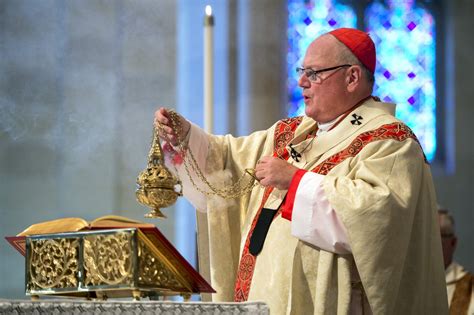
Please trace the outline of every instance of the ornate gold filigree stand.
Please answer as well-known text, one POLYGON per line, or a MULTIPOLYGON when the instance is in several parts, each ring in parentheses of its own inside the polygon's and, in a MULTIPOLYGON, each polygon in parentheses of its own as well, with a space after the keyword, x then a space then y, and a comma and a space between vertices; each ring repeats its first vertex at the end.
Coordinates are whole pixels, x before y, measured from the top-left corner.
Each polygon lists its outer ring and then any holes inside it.
POLYGON ((156 238, 156 234, 146 234, 137 228, 130 228, 38 235, 28 236, 26 240, 26 276, 25 291, 33 300, 37 300, 40 296, 51 295, 90 298, 102 300, 113 298, 132 297, 136 300, 148 296, 156 296, 181 295, 187 299, 192 294, 200 292, 193 279, 182 264, 172 255, 164 242, 156 238))
POLYGON ((153 138, 151 148, 148 157, 148 163, 147 168, 140 173, 137 179, 137 184, 136 197, 139 202, 151 208, 151 211, 144 216, 148 218, 163 218, 167 217, 160 211, 160 208, 170 206, 176 202, 178 196, 182 196, 182 190, 181 183, 168 169, 165 165, 162 149, 159 142, 158 131, 155 126, 153 133, 153 138), (179 190, 175 189, 179 186, 179 190))

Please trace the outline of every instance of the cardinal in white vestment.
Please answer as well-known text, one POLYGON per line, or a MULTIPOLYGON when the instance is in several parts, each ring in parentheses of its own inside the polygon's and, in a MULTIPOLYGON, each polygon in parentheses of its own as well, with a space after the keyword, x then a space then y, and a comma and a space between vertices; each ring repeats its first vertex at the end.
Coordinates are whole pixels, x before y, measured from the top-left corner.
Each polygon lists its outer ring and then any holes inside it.
POLYGON ((180 116, 181 134, 173 130, 169 112, 162 107, 155 113, 155 123, 160 124, 169 162, 173 162, 184 185, 184 194, 198 209, 206 209, 209 237, 206 245, 211 274, 211 282, 217 293, 213 295, 213 301, 265 301, 273 314, 447 314, 447 304, 435 192, 428 163, 417 139, 411 130, 394 116, 395 106, 372 97, 376 56, 374 43, 367 34, 355 29, 341 28, 323 35, 311 42, 299 71, 305 106, 305 116, 281 120, 265 131, 259 131, 245 137, 220 136, 210 135, 180 116), (194 186, 205 187, 199 177, 191 171, 192 183, 188 178, 185 168, 176 157, 189 158, 188 150, 192 152, 205 177, 221 186, 225 185, 224 172, 235 180, 249 168, 255 169, 254 176, 260 182, 250 191, 231 203, 203 195, 194 186), (183 152, 176 147, 178 142, 187 142, 187 149, 183 152))

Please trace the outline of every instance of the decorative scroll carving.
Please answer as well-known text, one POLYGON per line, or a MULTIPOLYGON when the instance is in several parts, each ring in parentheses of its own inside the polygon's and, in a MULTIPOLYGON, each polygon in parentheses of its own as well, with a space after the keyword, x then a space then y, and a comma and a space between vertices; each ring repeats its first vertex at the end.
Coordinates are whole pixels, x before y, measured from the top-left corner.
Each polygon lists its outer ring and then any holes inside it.
POLYGON ((92 235, 84 237, 84 266, 85 272, 84 285, 89 286, 127 284, 131 284, 133 277, 132 267, 133 263, 133 254, 132 239, 133 235, 130 233, 123 232, 106 235, 92 235))
POLYGON ((178 291, 188 291, 180 283, 176 278, 172 271, 170 270, 158 259, 153 254, 147 247, 143 242, 139 242, 138 250, 139 249, 138 255, 139 259, 139 277, 138 281, 140 285, 147 285, 160 287, 167 288, 178 291))
POLYGON ((79 242, 79 238, 63 238, 61 239, 56 239, 36 240, 31 242, 31 247, 28 266, 29 270, 29 279, 27 279, 27 285, 29 290, 68 288, 74 288, 78 286, 78 264, 79 242))

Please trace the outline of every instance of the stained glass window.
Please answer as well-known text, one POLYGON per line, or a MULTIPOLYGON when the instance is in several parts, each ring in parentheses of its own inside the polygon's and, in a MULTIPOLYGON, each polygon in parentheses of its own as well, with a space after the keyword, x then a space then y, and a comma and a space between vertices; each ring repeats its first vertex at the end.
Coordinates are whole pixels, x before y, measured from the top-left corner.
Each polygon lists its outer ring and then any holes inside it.
MULTIPOLYGON (((366 7, 364 20, 365 29, 374 41, 377 49, 377 63, 375 77, 374 95, 379 96, 383 101, 397 103, 396 115, 414 131, 420 141, 428 160, 432 161, 436 150, 436 112, 435 67, 436 62, 435 31, 435 21, 429 11, 416 5, 416 0, 386 0, 384 1, 374 1, 366 7)), ((287 54, 288 74, 289 116, 304 114, 304 105, 300 89, 297 84, 298 80, 294 68, 302 62, 306 48, 315 37, 332 29, 342 27, 356 27, 357 18, 351 6, 341 4, 336 0, 315 1, 289 0, 288 55, 287 54)))
POLYGON ((385 5, 377 1, 368 7, 365 14, 366 29, 376 44, 377 54, 377 63, 375 77, 374 95, 379 96, 383 101, 397 103, 396 115, 412 129, 417 136, 429 161, 433 160, 436 148, 436 101, 435 78, 435 28, 433 16, 426 10, 417 6, 410 0, 400 1, 388 0, 385 5))

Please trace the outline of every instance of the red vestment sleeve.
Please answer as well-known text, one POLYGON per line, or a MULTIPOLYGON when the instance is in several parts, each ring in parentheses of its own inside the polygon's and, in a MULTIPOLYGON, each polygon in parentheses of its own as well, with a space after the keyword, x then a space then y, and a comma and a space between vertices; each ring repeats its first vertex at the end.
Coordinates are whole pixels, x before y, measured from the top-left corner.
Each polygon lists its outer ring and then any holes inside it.
POLYGON ((299 169, 294 175, 291 181, 290 186, 287 193, 284 204, 282 206, 283 208, 281 213, 282 217, 290 221, 291 221, 294 202, 296 196, 296 192, 300 182, 303 176, 307 171, 308 170, 299 169))

